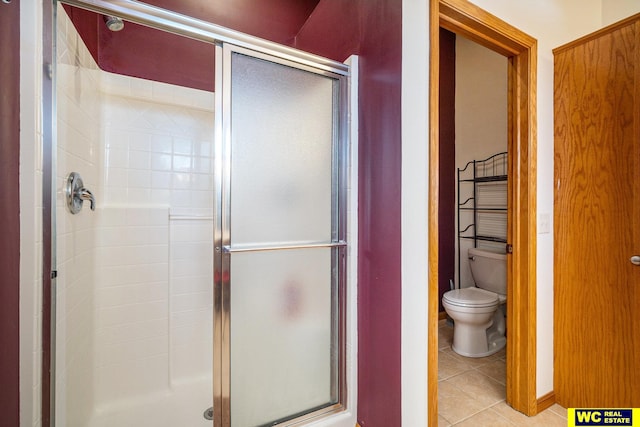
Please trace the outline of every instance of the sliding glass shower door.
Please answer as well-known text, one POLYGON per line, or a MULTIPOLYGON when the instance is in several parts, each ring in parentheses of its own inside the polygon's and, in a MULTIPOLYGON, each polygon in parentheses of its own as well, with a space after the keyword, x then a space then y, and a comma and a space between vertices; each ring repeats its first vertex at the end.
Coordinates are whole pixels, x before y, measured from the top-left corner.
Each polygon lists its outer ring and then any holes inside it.
POLYGON ((43 367, 51 384, 43 384, 43 425, 73 427, 193 426, 242 427, 302 425, 346 408, 347 105, 348 66, 259 39, 134 0, 55 0, 44 30, 53 36, 51 106, 44 116, 56 124, 45 132, 51 143, 45 147, 43 189, 53 222, 42 227, 52 246, 48 286, 52 298, 42 297, 51 338, 43 337, 43 367), (153 41, 163 55, 146 55, 158 63, 126 60, 132 40, 153 41), (127 28, 117 33, 105 25, 105 14, 117 14, 127 28), (98 59, 113 58, 113 67, 101 68, 98 59), (94 34, 99 34, 98 54, 92 51, 94 34))
POLYGON ((218 157, 222 180, 218 189, 220 205, 216 239, 216 295, 219 300, 216 331, 223 344, 216 349, 215 367, 222 373, 214 391, 216 404, 214 411, 222 425, 243 426, 271 425, 339 410, 344 381, 341 369, 345 259, 346 205, 344 123, 344 112, 339 107, 346 90, 344 76, 248 50, 227 45, 218 49, 217 64, 222 64, 217 92, 223 105, 218 116, 221 136, 218 157))

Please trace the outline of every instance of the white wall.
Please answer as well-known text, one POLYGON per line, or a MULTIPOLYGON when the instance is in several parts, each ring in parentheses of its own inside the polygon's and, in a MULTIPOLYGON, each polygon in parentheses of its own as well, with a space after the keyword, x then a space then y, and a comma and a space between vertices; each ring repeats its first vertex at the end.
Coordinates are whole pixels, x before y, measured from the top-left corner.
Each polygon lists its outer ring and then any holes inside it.
POLYGON ((507 80, 508 62, 505 57, 461 36, 456 36, 456 97, 455 101, 456 119, 455 127, 456 145, 456 167, 464 167, 467 162, 474 160, 483 159, 501 151, 506 151, 507 145, 507 80))
POLYGON ((401 409, 402 425, 407 426, 427 426, 427 413, 425 405, 427 398, 427 336, 428 268, 426 263, 428 258, 428 152, 429 130, 428 92, 429 72, 429 17, 427 0, 403 0, 402 43, 402 122, 401 126, 402 136, 401 240, 402 311, 401 316, 401 390, 402 396, 401 409))
POLYGON ((636 0, 602 0, 602 25, 604 26, 609 25, 632 15, 640 12, 640 2, 636 0))
MULTIPOLYGON (((464 169, 468 162, 475 160, 483 160, 498 153, 507 151, 507 110, 508 62, 505 57, 490 50, 461 36, 456 36, 455 148, 455 157, 456 168, 464 169)), ((456 282, 462 287, 473 286, 473 280, 470 271, 466 250, 473 246, 473 240, 461 239, 460 278, 458 278, 457 236, 453 236, 456 247, 456 282)), ((506 235, 506 214, 490 214, 483 216, 484 220, 491 217, 491 224, 500 231, 500 235, 506 235)), ((473 184, 460 184, 461 202, 473 195, 473 184)), ((472 211, 462 211, 460 224, 462 230, 474 221, 472 211)), ((500 245, 480 242, 478 246, 484 246, 495 249, 503 249, 505 245, 500 245)), ((473 167, 469 166, 466 173, 461 174, 462 179, 473 178, 473 167)), ((465 235, 472 235, 474 229, 470 229, 465 235)))
POLYGON ((41 358, 42 260, 42 141, 42 124, 39 119, 42 115, 42 43, 42 2, 24 2, 20 7, 20 95, 20 253, 20 427, 41 426, 41 358))

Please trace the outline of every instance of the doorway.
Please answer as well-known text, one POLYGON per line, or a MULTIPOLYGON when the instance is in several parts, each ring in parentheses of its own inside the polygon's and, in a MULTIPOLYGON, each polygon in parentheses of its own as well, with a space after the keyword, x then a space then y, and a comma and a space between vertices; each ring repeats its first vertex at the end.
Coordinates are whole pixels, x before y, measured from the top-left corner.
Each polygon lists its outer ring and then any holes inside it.
POLYGON ((478 283, 477 271, 471 270, 478 264, 470 251, 493 255, 501 272, 489 285, 491 291, 504 295, 496 309, 496 316, 482 346, 474 347, 477 357, 460 356, 472 350, 460 342, 452 343, 452 333, 461 326, 448 318, 453 314, 440 307, 438 344, 439 416, 453 424, 506 400, 506 359, 504 320, 506 294, 507 180, 507 58, 470 40, 440 28, 440 148, 439 222, 440 238, 439 261, 439 302, 450 289, 465 289, 475 286, 486 289, 487 284, 478 283), (464 392, 469 397, 460 398, 460 392, 464 392))
MULTIPOLYGON (((506 359, 507 379, 506 390, 507 402, 515 409, 528 415, 535 415, 538 410, 535 387, 536 375, 536 340, 535 336, 536 296, 535 277, 536 225, 536 112, 535 108, 537 47, 536 40, 474 5, 463 0, 432 0, 430 4, 430 112, 431 134, 429 145, 430 170, 429 175, 429 195, 439 195, 438 181, 439 169, 439 37, 440 27, 467 38, 508 58, 508 135, 507 140, 508 162, 508 219, 507 240, 509 247, 507 262, 507 352, 506 359)), ((429 287, 428 406, 429 424, 437 424, 437 386, 438 370, 437 366, 438 290, 438 266, 439 222, 436 215, 429 215, 429 287)), ((429 212, 438 212, 438 196, 429 199, 429 212)))

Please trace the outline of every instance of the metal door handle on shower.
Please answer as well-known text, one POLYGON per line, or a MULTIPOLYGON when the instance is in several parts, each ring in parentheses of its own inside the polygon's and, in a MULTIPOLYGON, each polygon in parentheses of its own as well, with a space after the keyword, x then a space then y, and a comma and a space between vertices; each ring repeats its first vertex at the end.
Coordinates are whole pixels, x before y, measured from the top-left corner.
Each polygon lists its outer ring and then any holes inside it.
POLYGON ((72 214, 78 214, 82 208, 84 201, 90 201, 90 210, 95 211, 95 204, 96 206, 95 198, 91 191, 85 188, 81 176, 77 173, 72 171, 67 178, 65 191, 67 202, 67 207, 72 214))

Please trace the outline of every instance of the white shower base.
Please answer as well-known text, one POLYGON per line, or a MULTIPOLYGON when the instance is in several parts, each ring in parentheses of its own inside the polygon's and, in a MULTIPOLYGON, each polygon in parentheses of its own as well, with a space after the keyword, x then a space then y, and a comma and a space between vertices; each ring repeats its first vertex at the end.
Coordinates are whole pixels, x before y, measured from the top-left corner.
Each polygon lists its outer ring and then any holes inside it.
POLYGON ((168 389, 136 398, 112 403, 95 410, 87 427, 138 427, 143 426, 166 427, 211 427, 213 422, 205 419, 203 415, 204 411, 212 406, 213 402, 212 391, 213 387, 211 376, 197 381, 175 385, 168 389))

